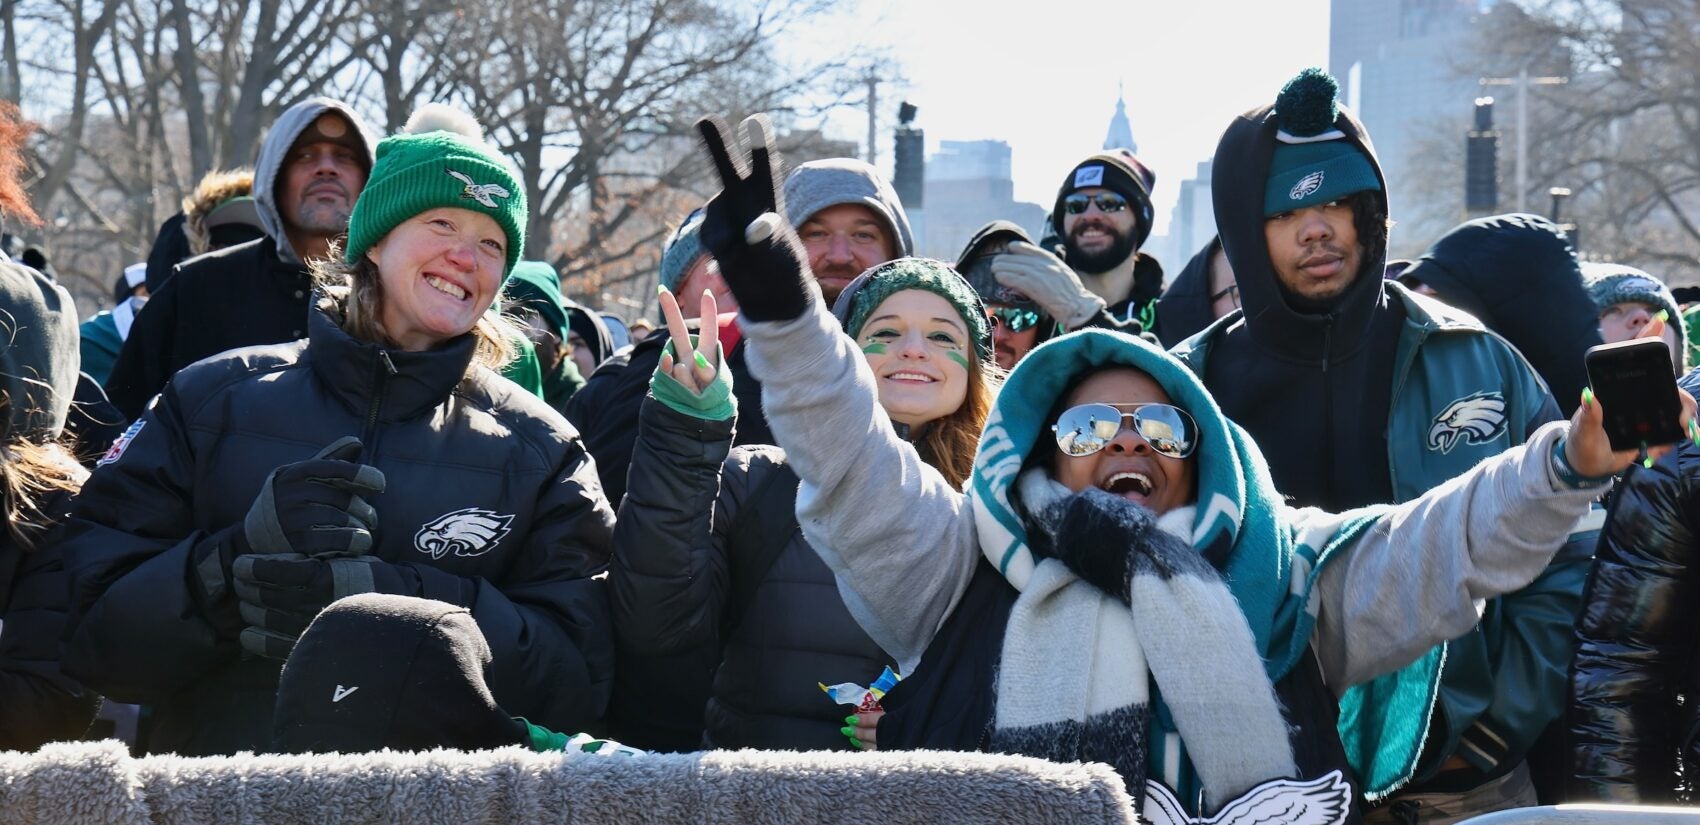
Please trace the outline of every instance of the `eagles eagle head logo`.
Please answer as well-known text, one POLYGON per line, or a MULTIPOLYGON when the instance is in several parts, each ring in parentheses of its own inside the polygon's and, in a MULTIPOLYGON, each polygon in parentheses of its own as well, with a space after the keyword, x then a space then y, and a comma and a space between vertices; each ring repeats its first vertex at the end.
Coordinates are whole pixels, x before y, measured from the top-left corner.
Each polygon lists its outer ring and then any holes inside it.
POLYGON ((1289 198, 1295 201, 1300 200, 1320 189, 1324 179, 1324 174, 1322 170, 1318 170, 1307 175, 1298 181, 1289 192, 1289 198))
POLYGON ((1427 438, 1428 448, 1446 454, 1459 444, 1485 444, 1499 437, 1506 429, 1506 402, 1500 392, 1476 392, 1448 404, 1434 420, 1427 438))
POLYGON ((477 184, 469 176, 452 169, 446 169, 447 174, 462 182, 464 186, 461 194, 461 198, 474 200, 483 206, 493 209, 499 206, 492 197, 506 199, 511 197, 511 192, 499 184, 477 184))
POLYGON ((434 559, 440 559, 450 554, 465 557, 479 556, 495 548, 510 531, 510 525, 514 517, 475 507, 470 507, 445 514, 424 525, 415 536, 414 543, 416 549, 429 555, 434 559))

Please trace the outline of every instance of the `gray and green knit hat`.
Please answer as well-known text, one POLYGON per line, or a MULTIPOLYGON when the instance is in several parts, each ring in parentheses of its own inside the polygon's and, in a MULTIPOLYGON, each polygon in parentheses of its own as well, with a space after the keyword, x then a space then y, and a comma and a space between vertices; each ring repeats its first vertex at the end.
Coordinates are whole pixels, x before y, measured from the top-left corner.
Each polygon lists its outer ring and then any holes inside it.
POLYGON ((910 289, 921 289, 941 296, 958 312, 974 342, 976 356, 983 364, 993 361, 991 331, 984 304, 967 280, 943 261, 905 256, 873 267, 846 286, 833 307, 833 312, 843 325, 844 330, 853 336, 861 329, 874 309, 895 293, 910 289))
MULTIPOLYGON (((1581 268, 1584 286, 1595 304, 1596 311, 1601 313, 1614 305, 1632 302, 1667 311, 1667 326, 1675 330, 1678 341, 1687 341, 1685 319, 1668 285, 1643 270, 1619 264, 1595 262, 1583 262, 1581 268)), ((1679 373, 1686 371, 1687 363, 1675 364, 1679 373)))
POLYGON ((433 208, 454 207, 488 214, 501 226, 507 236, 505 273, 510 272, 523 255, 528 209, 524 189, 511 173, 503 158, 481 140, 448 131, 433 131, 417 134, 399 134, 380 141, 371 173, 350 217, 344 261, 352 263, 404 220, 433 208))
POLYGON ((1278 129, 1265 190, 1264 215, 1268 216, 1334 201, 1357 192, 1382 190, 1380 180, 1368 157, 1334 125, 1339 115, 1338 82, 1321 68, 1307 68, 1282 88, 1274 108, 1278 129))

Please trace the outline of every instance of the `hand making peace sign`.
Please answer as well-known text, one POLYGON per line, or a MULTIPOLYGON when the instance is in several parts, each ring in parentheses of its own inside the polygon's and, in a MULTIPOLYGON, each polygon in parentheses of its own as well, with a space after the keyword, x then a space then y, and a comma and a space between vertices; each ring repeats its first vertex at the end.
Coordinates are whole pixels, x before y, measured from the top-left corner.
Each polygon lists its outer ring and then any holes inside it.
POLYGON ((794 229, 785 218, 780 173, 782 162, 774 145, 771 123, 765 115, 757 114, 745 119, 740 128, 748 156, 724 120, 711 115, 698 121, 697 126, 705 148, 720 178, 722 189, 707 204, 701 231, 702 242, 712 253, 745 318, 756 322, 788 320, 803 315, 815 293, 810 284, 813 279, 794 229))

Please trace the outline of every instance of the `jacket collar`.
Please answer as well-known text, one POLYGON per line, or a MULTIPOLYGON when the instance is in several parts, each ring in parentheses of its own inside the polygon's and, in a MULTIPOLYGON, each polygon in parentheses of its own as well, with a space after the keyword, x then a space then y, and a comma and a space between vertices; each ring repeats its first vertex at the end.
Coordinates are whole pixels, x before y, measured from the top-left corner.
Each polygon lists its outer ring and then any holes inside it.
POLYGON ((421 415, 444 402, 465 377, 475 349, 475 337, 468 332, 432 350, 411 353, 351 337, 317 301, 309 318, 309 361, 314 372, 339 399, 358 415, 370 416, 375 408, 378 421, 391 422, 405 420, 421 415))

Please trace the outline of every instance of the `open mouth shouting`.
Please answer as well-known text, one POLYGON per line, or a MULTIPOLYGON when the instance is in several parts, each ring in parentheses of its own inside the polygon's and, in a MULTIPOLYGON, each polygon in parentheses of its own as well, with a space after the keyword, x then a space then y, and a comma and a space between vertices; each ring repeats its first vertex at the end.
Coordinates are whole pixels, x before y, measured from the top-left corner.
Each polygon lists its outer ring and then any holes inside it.
POLYGON ((1112 472, 1100 479, 1097 485, 1102 490, 1135 503, 1146 504, 1158 488, 1150 473, 1129 469, 1120 469, 1112 472))

